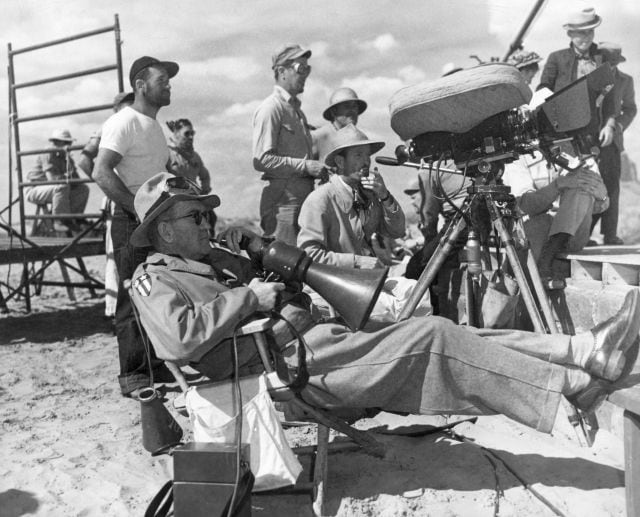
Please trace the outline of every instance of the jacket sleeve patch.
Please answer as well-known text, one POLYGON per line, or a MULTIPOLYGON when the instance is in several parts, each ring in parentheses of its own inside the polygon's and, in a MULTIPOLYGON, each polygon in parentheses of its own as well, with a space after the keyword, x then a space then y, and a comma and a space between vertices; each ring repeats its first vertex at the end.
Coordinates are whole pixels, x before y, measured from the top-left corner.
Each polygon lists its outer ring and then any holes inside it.
POLYGON ((136 278, 133 285, 140 295, 146 297, 150 295, 152 282, 149 273, 144 273, 136 278))

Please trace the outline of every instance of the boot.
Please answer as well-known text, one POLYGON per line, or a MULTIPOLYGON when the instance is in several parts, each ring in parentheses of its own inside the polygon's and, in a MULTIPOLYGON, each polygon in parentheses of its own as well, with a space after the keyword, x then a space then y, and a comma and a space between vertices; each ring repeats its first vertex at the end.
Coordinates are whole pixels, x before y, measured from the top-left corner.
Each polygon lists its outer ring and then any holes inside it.
POLYGON ((571 235, 566 233, 558 233, 549 237, 542 249, 538 262, 538 267, 540 276, 543 282, 548 288, 555 289, 564 287, 564 278, 559 274, 554 275, 554 266, 553 268, 554 259, 565 250, 571 235), (562 283, 562 287, 558 286, 562 283))

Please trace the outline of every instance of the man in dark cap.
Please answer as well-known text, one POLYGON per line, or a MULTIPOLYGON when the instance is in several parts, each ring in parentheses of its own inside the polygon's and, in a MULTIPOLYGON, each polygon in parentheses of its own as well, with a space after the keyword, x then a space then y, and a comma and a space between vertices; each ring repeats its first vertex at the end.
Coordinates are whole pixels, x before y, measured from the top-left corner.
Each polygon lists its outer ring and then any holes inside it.
POLYGON ((603 53, 605 61, 614 67, 614 89, 607 95, 612 97, 613 103, 613 116, 604 123, 613 130, 613 139, 612 144, 601 149, 600 157, 600 165, 602 177, 605 184, 610 202, 608 209, 593 218, 592 229, 600 219, 600 228, 604 245, 621 245, 625 243, 617 236, 621 166, 621 154, 624 149, 623 140, 623 133, 635 118, 637 111, 634 88, 633 77, 619 70, 618 65, 627 60, 622 54, 621 46, 615 43, 601 42, 598 46, 603 53))
POLYGON ((313 149, 314 155, 322 162, 331 149, 330 143, 336 132, 340 129, 350 124, 357 125, 359 116, 367 109, 367 103, 363 100, 358 98, 357 94, 353 89, 346 87, 342 87, 335 90, 331 95, 329 102, 329 106, 323 111, 323 118, 329 122, 329 123, 311 132, 313 143, 313 149))
POLYGON ((150 374, 147 367, 144 350, 128 295, 122 284, 124 280, 130 279, 137 265, 144 260, 148 252, 147 248, 136 248, 129 244, 129 237, 138 225, 133 202, 135 193, 146 180, 159 172, 168 170, 169 152, 164 133, 155 116, 162 107, 169 105, 171 100, 170 79, 177 74, 179 67, 177 63, 159 60, 148 56, 144 56, 134 61, 130 69, 129 78, 135 96, 133 104, 122 109, 110 117, 104 124, 98 153, 92 175, 98 185, 115 204, 111 233, 118 276, 118 294, 115 318, 115 329, 119 347, 120 365, 119 381, 122 395, 135 397, 140 388, 148 386, 150 374))
POLYGON ((299 228, 297 222, 300 206, 309 193, 313 190, 314 178, 326 177, 326 169, 320 161, 313 159, 312 142, 307 120, 300 107, 300 101, 297 96, 303 92, 306 80, 311 71, 308 61, 312 51, 302 49, 298 44, 287 44, 273 54, 272 65, 276 85, 272 94, 263 101, 254 114, 253 125, 253 164, 255 169, 263 173, 261 180, 268 182, 263 190, 260 205, 261 226, 266 237, 274 237, 294 246, 299 228))

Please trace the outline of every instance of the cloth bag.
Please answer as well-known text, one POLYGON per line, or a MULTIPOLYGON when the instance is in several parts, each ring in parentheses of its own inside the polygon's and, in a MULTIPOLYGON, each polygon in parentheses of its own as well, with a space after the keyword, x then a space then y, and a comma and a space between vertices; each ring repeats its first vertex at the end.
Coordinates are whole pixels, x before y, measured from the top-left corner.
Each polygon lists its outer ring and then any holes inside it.
POLYGON ((514 278, 499 269, 492 271, 482 273, 480 286, 482 295, 481 310, 481 321, 479 326, 483 328, 502 329, 509 329, 516 328, 515 324, 519 306, 520 292, 517 282, 514 278))
MULTIPOLYGON (((302 470, 302 466, 288 444, 267 388, 266 375, 243 377, 240 382, 243 402, 242 442, 250 444, 250 466, 255 478, 253 492, 269 490, 293 484, 302 470)), ((235 444, 235 429, 237 417, 233 382, 223 382, 201 387, 190 387, 185 396, 187 410, 193 427, 194 441, 235 444)))

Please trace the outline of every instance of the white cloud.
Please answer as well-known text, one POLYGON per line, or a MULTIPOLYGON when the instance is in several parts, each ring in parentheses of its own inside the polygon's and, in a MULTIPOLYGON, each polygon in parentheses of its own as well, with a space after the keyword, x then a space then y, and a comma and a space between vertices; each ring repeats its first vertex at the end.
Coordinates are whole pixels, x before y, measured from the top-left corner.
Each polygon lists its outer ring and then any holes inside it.
MULTIPOLYGON (((223 111, 221 115, 224 117, 252 116, 255 111, 262 101, 263 100, 253 100, 246 103, 235 103, 230 106, 223 111)), ((219 119, 219 115, 215 115, 208 117, 207 121, 214 121, 219 119)))
POLYGON ((244 81, 257 74, 262 72, 264 67, 260 65, 252 58, 247 56, 235 57, 228 57, 225 56, 208 59, 203 61, 180 63, 181 74, 192 79, 211 78, 219 78, 228 79, 232 81, 244 81))
POLYGON ((374 49, 381 53, 385 53, 394 48, 398 46, 398 43, 392 34, 388 33, 378 35, 375 39, 364 42, 361 46, 365 49, 374 49))

